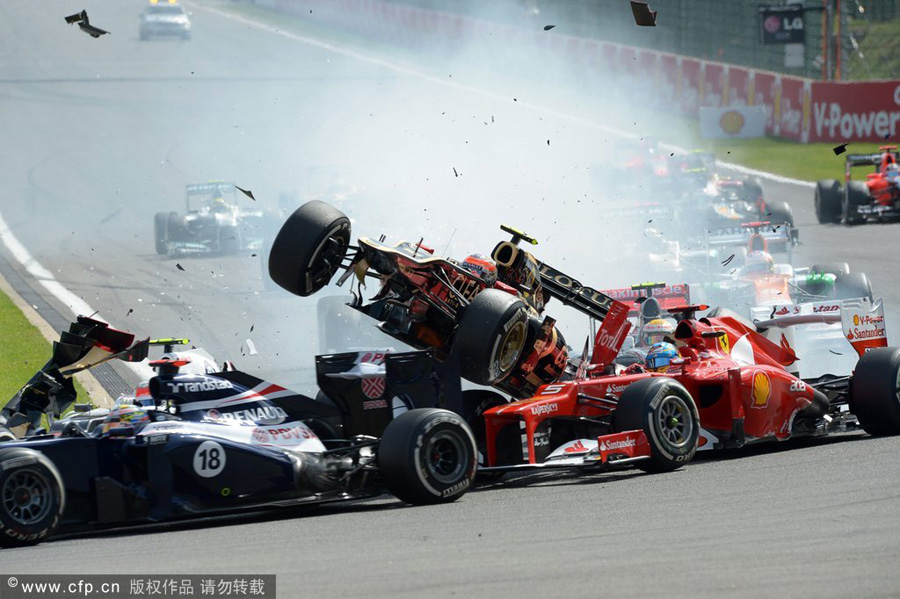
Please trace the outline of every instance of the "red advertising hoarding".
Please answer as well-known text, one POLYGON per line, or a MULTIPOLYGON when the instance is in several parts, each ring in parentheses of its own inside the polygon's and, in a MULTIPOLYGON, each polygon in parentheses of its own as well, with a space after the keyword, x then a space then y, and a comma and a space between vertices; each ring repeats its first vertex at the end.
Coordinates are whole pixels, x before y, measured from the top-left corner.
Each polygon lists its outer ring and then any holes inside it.
POLYGON ((900 130, 900 81, 877 81, 873 82, 812 82, 811 117, 808 142, 827 141, 884 141, 890 139, 896 140, 900 130))

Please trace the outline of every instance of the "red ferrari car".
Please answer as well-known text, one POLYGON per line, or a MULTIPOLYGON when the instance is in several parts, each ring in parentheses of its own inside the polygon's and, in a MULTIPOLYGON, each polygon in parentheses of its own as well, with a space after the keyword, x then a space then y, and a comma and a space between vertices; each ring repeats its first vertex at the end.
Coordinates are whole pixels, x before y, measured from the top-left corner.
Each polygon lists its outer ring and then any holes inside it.
POLYGON ((698 449, 736 448, 754 442, 841 431, 858 426, 875 435, 900 434, 900 348, 888 348, 881 310, 866 311, 865 304, 843 303, 841 317, 847 338, 860 357, 854 372, 847 376, 826 376, 806 382, 790 374, 786 367, 798 359, 790 346, 776 344, 757 331, 757 326, 726 310, 718 309, 699 319, 694 314, 707 306, 687 306, 668 310, 681 318, 673 334, 680 355, 662 372, 651 372, 638 365, 624 371, 601 360, 583 364, 573 379, 542 386, 533 397, 486 411, 487 472, 546 467, 609 467, 633 464, 647 471, 671 471, 692 459, 698 449))
POLYGON ((880 152, 860 155, 851 154, 846 157, 845 166, 845 186, 834 180, 822 180, 817 183, 815 194, 815 210, 819 223, 831 223, 842 222, 846 225, 858 224, 870 220, 900 217, 900 155, 897 151, 897 145, 880 146, 880 152), (851 169, 858 166, 875 166, 875 172, 867 174, 866 181, 851 180, 851 169))

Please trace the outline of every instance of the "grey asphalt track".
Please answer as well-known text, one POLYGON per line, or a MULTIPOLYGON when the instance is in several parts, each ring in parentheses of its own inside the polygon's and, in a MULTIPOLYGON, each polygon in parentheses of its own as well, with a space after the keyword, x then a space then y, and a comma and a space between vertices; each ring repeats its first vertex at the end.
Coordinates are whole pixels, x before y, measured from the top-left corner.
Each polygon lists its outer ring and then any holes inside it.
MULTIPOLYGON (((281 192, 306 192, 316 169, 338 169, 365 200, 353 205, 356 232, 433 239, 444 255, 490 250, 503 221, 538 235, 540 256, 570 273, 590 273, 597 254, 612 251, 625 233, 604 229, 601 205, 588 170, 609 134, 584 122, 618 123, 593 109, 584 94, 565 98, 498 78, 489 93, 474 91, 485 79, 460 70, 424 77, 353 56, 221 15, 227 4, 191 4, 196 29, 191 42, 137 40, 138 3, 83 2, 94 24, 113 33, 94 40, 62 21, 75 10, 67 2, 6 0, 0 6, 2 128, 0 212, 14 234, 54 277, 116 325, 149 336, 185 335, 220 358, 230 358, 250 372, 307 391, 317 336, 314 302, 264 288, 258 256, 165 259, 153 253, 153 214, 182 208, 184 184, 213 179, 233 180, 274 210, 281 192), (249 337, 260 355, 241 356, 249 337)), ((410 508, 390 499, 63 538, 32 548, 0 551, 1 573, 276 573, 281 597, 601 597, 900 597, 900 522, 897 517, 900 441, 850 433, 815 442, 797 442, 696 461, 677 473, 651 476, 635 472, 577 477, 543 474, 506 481, 468 494, 454 505, 410 508)), ((846 228, 816 224, 809 187, 766 182, 768 196, 791 203, 804 244, 796 251, 797 264, 842 260, 869 274, 892 323, 898 323, 896 265, 900 224, 846 228)), ((624 285, 641 276, 626 264, 583 281, 598 286, 624 285)), ((67 309, 48 296, 45 301, 64 314, 67 309)), ((22 272, 3 249, 9 268, 22 272)), ((34 293, 45 293, 27 274, 34 293)))

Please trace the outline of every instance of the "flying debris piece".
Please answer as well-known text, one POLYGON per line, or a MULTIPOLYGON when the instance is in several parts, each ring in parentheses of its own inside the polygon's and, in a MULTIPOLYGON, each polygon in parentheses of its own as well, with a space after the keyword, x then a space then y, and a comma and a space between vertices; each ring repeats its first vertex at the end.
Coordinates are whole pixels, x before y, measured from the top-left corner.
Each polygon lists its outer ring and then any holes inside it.
POLYGON ((639 1, 631 0, 630 3, 635 21, 638 26, 656 26, 656 21, 657 11, 651 11, 648 3, 639 1))
POLYGON ((120 208, 102 219, 99 224, 103 224, 107 222, 108 222, 120 214, 122 210, 121 206, 120 208))
POLYGON ((735 258, 735 254, 732 254, 722 262, 723 267, 724 266, 726 266, 731 263, 731 261, 735 258))
POLYGON ((104 34, 108 34, 109 32, 90 25, 88 16, 86 10, 83 10, 79 13, 65 17, 65 21, 69 24, 78 24, 80 29, 94 38, 97 38, 104 34))
POLYGON ((176 268, 181 271, 185 271, 185 269, 178 263, 176 263, 176 268))
POLYGON ((543 28, 544 31, 548 31, 554 28, 556 26, 554 25, 545 25, 543 28))
POLYGON ((255 197, 253 195, 252 191, 243 189, 236 185, 235 186, 236 188, 252 200, 255 201, 255 197))
POLYGON ((453 167, 453 170, 455 177, 459 177, 459 173, 457 171, 455 167, 453 167))
POLYGON ((842 356, 840 355, 844 355, 843 354, 830 349, 829 348, 829 352, 835 355, 842 356))
POLYGON ((254 328, 255 325, 251 325, 250 330, 250 332, 253 332, 254 328))
POLYGON ((133 309, 129 309, 127 313, 126 312, 126 316, 127 316, 134 312, 134 310, 133 309))
POLYGON ((250 356, 257 355, 257 351, 254 344, 250 338, 246 339, 246 343, 248 348, 248 352, 250 356))
POLYGON ((839 155, 846 152, 846 149, 848 144, 846 142, 834 147, 833 151, 835 155, 839 155))
POLYGON ((884 136, 884 140, 888 140, 890 137, 890 133, 886 133, 884 136))

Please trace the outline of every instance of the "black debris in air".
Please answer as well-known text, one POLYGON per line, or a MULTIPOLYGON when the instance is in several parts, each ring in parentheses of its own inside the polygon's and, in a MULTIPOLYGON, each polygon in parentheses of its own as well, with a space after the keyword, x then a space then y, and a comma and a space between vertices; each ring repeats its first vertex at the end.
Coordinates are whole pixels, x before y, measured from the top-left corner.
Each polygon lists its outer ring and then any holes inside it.
POLYGON ((735 258, 735 254, 732 254, 722 262, 723 267, 724 266, 726 266, 731 263, 731 261, 735 258))
POLYGON ((243 189, 236 185, 235 184, 236 189, 237 189, 252 200, 255 201, 255 197, 253 195, 252 191, 243 189))
POLYGON ((554 25, 545 25, 543 28, 544 31, 548 31, 554 28, 556 26, 554 25))
POLYGON ((846 149, 848 144, 847 143, 843 143, 836 146, 832 149, 835 155, 839 155, 846 152, 846 149))
POLYGON ((80 29, 89 35, 94 38, 98 38, 102 35, 109 34, 109 32, 96 27, 90 24, 86 10, 82 10, 81 12, 65 17, 65 21, 69 24, 78 24, 80 29))
POLYGON ((185 269, 178 263, 176 263, 176 268, 181 271, 185 271, 185 269))
POLYGON ((648 3, 634 0, 630 1, 631 6, 635 22, 638 26, 656 26, 656 21, 657 11, 651 11, 648 3))

